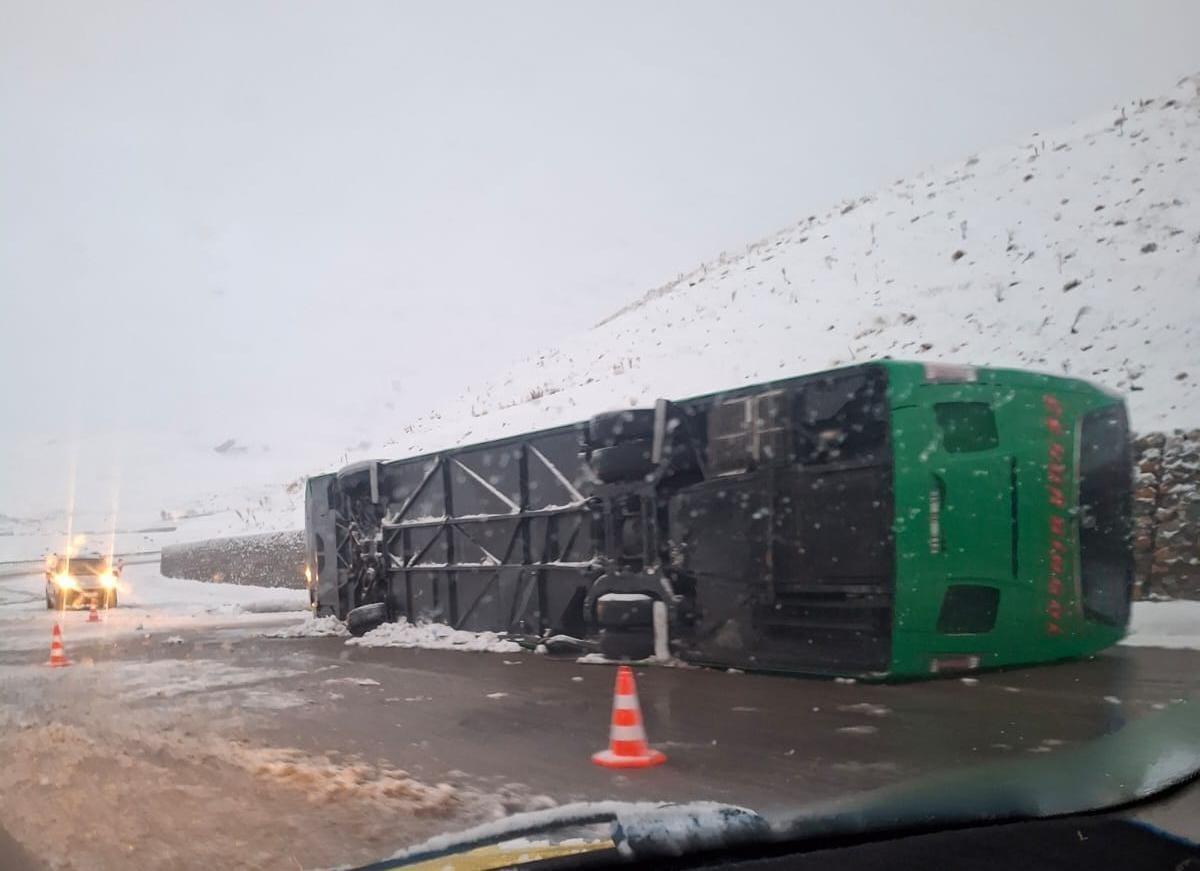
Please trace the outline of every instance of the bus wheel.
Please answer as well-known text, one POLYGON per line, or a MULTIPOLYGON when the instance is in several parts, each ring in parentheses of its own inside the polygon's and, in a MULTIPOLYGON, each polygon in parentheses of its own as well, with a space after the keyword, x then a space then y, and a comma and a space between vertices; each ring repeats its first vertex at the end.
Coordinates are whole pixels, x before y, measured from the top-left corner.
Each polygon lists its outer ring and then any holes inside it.
POLYGON ((651 409, 629 409, 598 414, 588 421, 588 442, 594 447, 604 447, 635 440, 650 439, 654 436, 655 412, 651 409))
POLYGON ((356 607, 347 614, 346 624, 351 636, 361 636, 388 621, 387 608, 386 603, 373 603, 356 607))
POLYGON ((653 443, 647 439, 627 442, 600 448, 592 449, 590 456, 591 469, 599 480, 606 483, 641 479, 655 470, 655 465, 650 458, 653 443))
POLYGON ((602 628, 624 629, 643 628, 649 629, 653 624, 653 597, 640 593, 605 593, 596 599, 596 622, 602 628))
POLYGON ((607 628, 601 629, 599 641, 600 652, 607 660, 643 660, 651 657, 654 653, 654 638, 652 630, 648 626, 630 630, 607 628))

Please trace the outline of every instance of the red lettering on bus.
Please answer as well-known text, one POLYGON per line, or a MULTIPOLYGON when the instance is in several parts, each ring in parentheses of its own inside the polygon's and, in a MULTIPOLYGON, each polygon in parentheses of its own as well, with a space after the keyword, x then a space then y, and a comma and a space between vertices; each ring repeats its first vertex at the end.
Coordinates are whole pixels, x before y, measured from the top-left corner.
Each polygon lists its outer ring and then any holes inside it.
POLYGON ((1066 573, 1067 531, 1065 518, 1052 510, 1066 508, 1067 498, 1065 487, 1067 483, 1066 448, 1061 440, 1066 431, 1062 421, 1064 410, 1060 401, 1049 393, 1042 397, 1046 414, 1045 425, 1048 437, 1046 474, 1048 506, 1051 510, 1049 522, 1048 571, 1046 589, 1049 600, 1045 610, 1050 618, 1046 624, 1046 635, 1062 635, 1062 629, 1058 622, 1065 609, 1058 597, 1063 593, 1064 587, 1062 576, 1066 573))

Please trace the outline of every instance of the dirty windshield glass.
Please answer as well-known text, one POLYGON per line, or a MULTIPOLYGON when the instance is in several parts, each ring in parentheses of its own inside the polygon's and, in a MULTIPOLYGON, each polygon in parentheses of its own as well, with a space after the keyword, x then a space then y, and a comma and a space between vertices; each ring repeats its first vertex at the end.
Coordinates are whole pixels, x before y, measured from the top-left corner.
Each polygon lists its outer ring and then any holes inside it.
MULTIPOLYGON (((0 869, 327 868, 422 860, 443 868, 460 848, 485 850, 457 867, 626 861, 823 832, 852 818, 861 829, 966 827, 959 813, 1006 819, 1132 801, 1193 757, 1172 743, 1200 680, 1200 5, 1184 2, 835 3, 737 2, 177 2, 0 0, 0 386, 0 869), (1164 759, 1125 752, 1135 738, 1164 759), (1092 791, 1081 771, 1118 785, 1092 791)), ((1200 840, 1200 802, 1149 821, 1180 843, 1200 840)))
POLYGON ((108 561, 104 558, 74 557, 51 555, 49 562, 53 567, 78 573, 100 573, 108 568, 108 561))

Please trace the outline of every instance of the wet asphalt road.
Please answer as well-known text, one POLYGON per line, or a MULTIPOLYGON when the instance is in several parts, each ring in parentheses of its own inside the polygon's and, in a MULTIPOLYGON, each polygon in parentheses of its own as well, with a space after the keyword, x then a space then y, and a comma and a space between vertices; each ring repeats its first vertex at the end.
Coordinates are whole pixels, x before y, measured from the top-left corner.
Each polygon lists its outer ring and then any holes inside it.
POLYGON ((252 727, 265 742, 386 760, 427 782, 464 779, 484 788, 516 783, 560 801, 583 799, 716 800, 772 811, 970 764, 1037 753, 1053 753, 1121 727, 1127 720, 1153 713, 1194 693, 1200 685, 1200 652, 1118 647, 1092 660, 981 675, 973 680, 946 679, 898 685, 874 685, 684 668, 644 667, 635 670, 650 741, 669 756, 666 766, 621 774, 592 765, 589 754, 606 746, 614 669, 530 654, 490 654, 351 647, 338 638, 284 640, 211 631, 178 633, 183 642, 165 646, 155 639, 129 639, 75 652, 99 660, 220 660, 239 668, 281 667, 299 672, 289 677, 265 679, 252 687, 262 697, 278 696, 280 706, 252 727))
MULTIPOLYGON (((897 685, 879 685, 651 665, 635 669, 650 742, 669 756, 665 766, 620 773, 593 766, 589 756, 606 745, 614 674, 612 666, 530 654, 488 654, 348 646, 343 638, 273 638, 270 634, 300 621, 297 615, 257 615, 152 624, 152 608, 123 608, 89 635, 83 613, 66 614, 67 649, 75 665, 66 671, 45 669, 44 634, 50 621, 34 588, 4 579, 0 600, 7 610, 0 647, 0 711, 13 723, 99 723, 128 723, 133 746, 147 746, 137 724, 151 723, 202 740, 219 735, 263 748, 297 748, 314 756, 331 752, 408 772, 425 785, 446 781, 484 795, 548 796, 557 803, 587 799, 708 800, 744 805, 769 814, 954 768, 992 761, 1055 754, 1176 703, 1200 691, 1200 652, 1119 646, 1089 661, 897 685)), ((293 819, 333 859, 325 864, 349 861, 342 831, 326 805, 308 804, 299 791, 293 819)), ((156 777, 172 781, 175 764, 184 789, 211 787, 173 757, 156 754, 156 777)), ((3 831, 8 822, 0 816, 0 868, 24 868, 19 849, 3 831)), ((395 839, 364 848, 360 856, 377 857, 412 842, 398 833, 395 839)), ((264 793, 262 813, 271 820, 284 793, 264 793)), ((216 849, 215 855, 229 867, 259 867, 216 849)), ((426 820, 424 831, 461 828, 450 821, 426 820)), ((25 848, 41 857, 47 846, 30 843, 25 848)), ((1190 805, 1173 820, 1197 817, 1190 805)), ((100 862, 94 867, 127 867, 126 862, 100 862)), ((262 788, 243 779, 237 789, 262 788)))

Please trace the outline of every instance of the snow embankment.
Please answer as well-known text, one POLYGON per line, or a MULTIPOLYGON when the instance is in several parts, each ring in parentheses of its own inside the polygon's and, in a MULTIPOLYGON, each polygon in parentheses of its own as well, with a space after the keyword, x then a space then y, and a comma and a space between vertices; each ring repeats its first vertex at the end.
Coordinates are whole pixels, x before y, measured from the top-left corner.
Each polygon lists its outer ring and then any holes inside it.
POLYGON ((1129 634, 1123 641, 1123 645, 1167 648, 1200 650, 1200 601, 1143 601, 1134 604, 1131 618, 1129 634))
POLYGON ((1127 394, 1137 431, 1195 427, 1200 388, 1195 351, 1200 333, 1200 77, 1189 77, 1162 97, 1135 102, 1063 129, 1034 133, 1024 142, 982 153, 838 204, 734 253, 727 253, 648 293, 591 330, 570 336, 417 419, 383 421, 389 454, 399 457, 579 420, 609 408, 652 405, 657 397, 678 398, 885 356, 1026 368, 1092 379, 1127 394))
POLYGON ((155 565, 139 565, 126 567, 119 592, 122 606, 152 609, 157 612, 184 615, 217 614, 221 615, 287 613, 308 611, 308 591, 262 586, 206 582, 164 577, 155 565))

